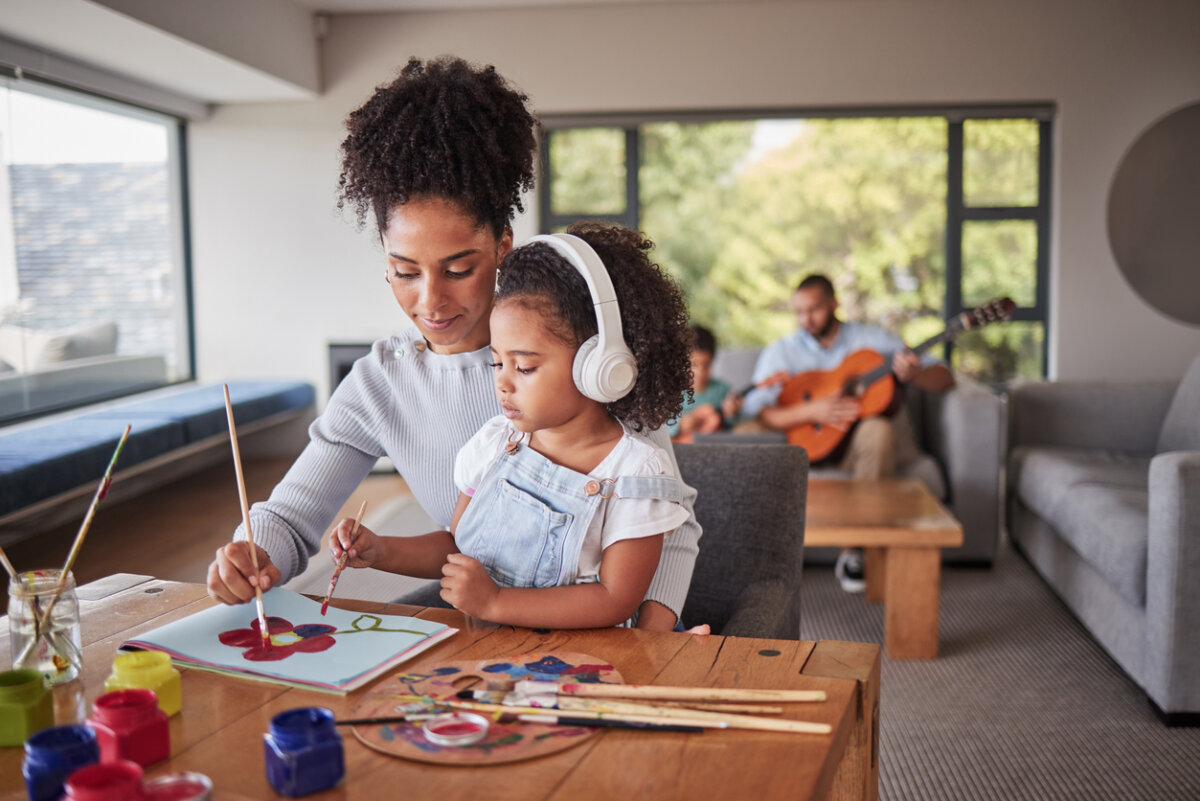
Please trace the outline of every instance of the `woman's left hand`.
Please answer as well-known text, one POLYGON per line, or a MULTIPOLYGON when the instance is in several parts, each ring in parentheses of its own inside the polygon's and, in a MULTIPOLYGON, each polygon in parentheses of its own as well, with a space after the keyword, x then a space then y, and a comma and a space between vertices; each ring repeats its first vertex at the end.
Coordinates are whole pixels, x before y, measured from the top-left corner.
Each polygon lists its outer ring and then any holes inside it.
POLYGON ((499 592, 499 588, 491 578, 484 567, 477 560, 460 553, 449 554, 442 570, 441 591, 441 598, 457 609, 470 616, 488 620, 487 610, 499 592))

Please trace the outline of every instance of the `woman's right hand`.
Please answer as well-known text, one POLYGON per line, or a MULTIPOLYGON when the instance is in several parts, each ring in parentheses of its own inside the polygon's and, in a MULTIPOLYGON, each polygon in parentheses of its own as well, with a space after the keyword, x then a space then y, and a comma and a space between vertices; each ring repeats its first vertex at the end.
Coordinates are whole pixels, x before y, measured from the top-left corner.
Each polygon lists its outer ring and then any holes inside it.
POLYGON ((349 557, 345 566, 355 568, 374 567, 381 557, 381 537, 360 524, 356 532, 353 532, 355 519, 347 517, 341 520, 332 531, 329 540, 330 553, 335 563, 341 558, 344 552, 349 552, 349 557))
POLYGON ((255 585, 265 591, 279 582, 281 578, 281 572, 271 561, 265 550, 255 545, 258 568, 256 573, 251 556, 249 543, 243 540, 229 543, 217 549, 215 559, 208 569, 207 586, 209 595, 222 603, 232 605, 249 602, 255 598, 255 585))

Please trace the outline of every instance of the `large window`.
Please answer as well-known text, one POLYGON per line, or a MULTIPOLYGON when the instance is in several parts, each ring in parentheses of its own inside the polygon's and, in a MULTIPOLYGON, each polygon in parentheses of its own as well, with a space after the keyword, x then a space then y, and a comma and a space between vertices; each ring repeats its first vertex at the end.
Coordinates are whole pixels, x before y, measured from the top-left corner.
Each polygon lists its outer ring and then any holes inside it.
POLYGON ((189 305, 184 261, 182 167, 182 123, 175 118, 24 80, 0 79, 0 363, 0 423, 191 378, 192 374, 189 305))
POLYGON ((642 229, 657 243, 656 258, 686 289, 692 318, 712 328, 723 345, 762 345, 795 328, 788 301, 797 282, 808 272, 825 272, 836 284, 843 318, 876 323, 916 344, 940 331, 951 314, 1009 295, 1020 307, 1014 321, 971 332, 937 351, 958 369, 993 384, 1018 376, 1041 377, 1045 372, 1049 108, 909 115, 681 120, 550 120, 543 146, 542 229, 558 230, 577 218, 602 219, 642 229))

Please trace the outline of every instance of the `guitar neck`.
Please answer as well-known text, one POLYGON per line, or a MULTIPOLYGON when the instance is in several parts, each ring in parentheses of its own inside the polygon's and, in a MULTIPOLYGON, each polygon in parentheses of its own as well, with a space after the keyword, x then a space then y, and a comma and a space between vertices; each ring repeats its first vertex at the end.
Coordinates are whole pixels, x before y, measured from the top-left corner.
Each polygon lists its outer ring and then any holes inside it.
MULTIPOLYGON (((944 330, 910 349, 919 356, 934 346, 948 341, 958 335, 965 327, 959 316, 949 320, 944 330)), ((869 385, 891 373, 891 364, 885 364, 861 376, 859 380, 864 387, 869 385)))

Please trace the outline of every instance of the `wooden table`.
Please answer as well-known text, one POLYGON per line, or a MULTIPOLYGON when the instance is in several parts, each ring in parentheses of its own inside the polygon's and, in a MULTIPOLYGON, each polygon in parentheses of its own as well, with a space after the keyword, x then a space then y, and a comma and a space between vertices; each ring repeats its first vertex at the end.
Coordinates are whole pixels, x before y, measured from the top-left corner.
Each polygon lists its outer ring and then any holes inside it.
MULTIPOLYGON (((376 798, 402 794, 431 799, 606 799, 630 797, 664 799, 876 799, 880 649, 875 645, 831 641, 805 642, 619 630, 549 631, 496 626, 465 618, 456 611, 343 600, 344 608, 431 618, 459 628, 460 632, 404 665, 406 672, 452 660, 481 659, 551 648, 597 655, 617 666, 627 682, 730 687, 769 687, 825 690, 829 700, 820 704, 788 706, 787 716, 832 724, 833 735, 803 735, 748 731, 707 731, 699 734, 605 730, 572 749, 523 762, 485 767, 458 767, 412 762, 371 751, 345 732, 346 778, 341 786, 311 798, 376 798)), ((147 768, 147 777, 183 770, 199 771, 213 778, 216 799, 266 799, 277 797, 265 778, 262 737, 272 716, 291 707, 321 705, 347 717, 367 689, 342 697, 184 669, 182 712, 171 719, 171 759, 147 768)), ((54 690, 58 723, 76 721, 102 691, 117 645, 137 634, 212 605, 203 587, 121 574, 80 588, 85 665, 80 680, 54 690)), ((20 748, 1 748, 0 753, 0 798, 24 799, 20 748)), ((5 637, 0 656, 7 665, 12 656, 5 637)))
POLYGON ((963 543, 962 525, 942 506, 919 479, 900 479, 873 481, 825 479, 811 479, 808 486, 805 537, 806 547, 826 546, 864 548, 866 560, 866 598, 885 604, 885 650, 894 659, 935 659, 938 653, 941 548, 959 546, 963 543))

